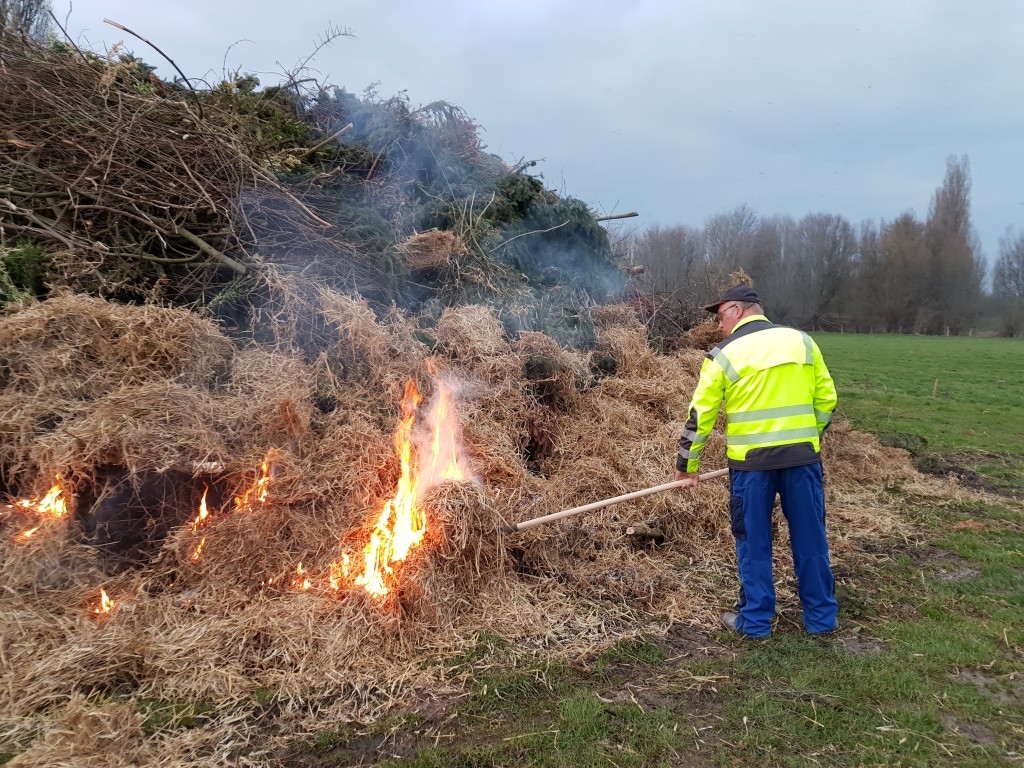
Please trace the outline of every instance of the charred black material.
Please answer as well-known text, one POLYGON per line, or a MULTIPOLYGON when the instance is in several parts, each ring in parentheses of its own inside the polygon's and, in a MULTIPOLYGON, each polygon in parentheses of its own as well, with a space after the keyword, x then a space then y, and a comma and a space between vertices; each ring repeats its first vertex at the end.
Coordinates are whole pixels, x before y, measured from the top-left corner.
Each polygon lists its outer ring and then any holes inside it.
POLYGON ((230 501, 230 494, 222 478, 208 475, 197 476, 178 470, 155 471, 148 470, 132 474, 124 467, 102 467, 97 469, 95 482, 79 489, 77 496, 78 516, 85 540, 120 564, 129 565, 143 562, 153 555, 172 528, 189 523, 197 516, 203 493, 207 492, 207 506, 212 514, 230 501))

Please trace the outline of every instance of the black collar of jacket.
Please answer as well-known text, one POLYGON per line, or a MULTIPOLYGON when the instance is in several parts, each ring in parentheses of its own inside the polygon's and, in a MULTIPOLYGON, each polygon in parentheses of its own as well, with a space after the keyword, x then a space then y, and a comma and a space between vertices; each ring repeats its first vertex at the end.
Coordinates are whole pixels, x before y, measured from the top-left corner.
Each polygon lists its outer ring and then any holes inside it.
POLYGON ((766 319, 762 320, 753 320, 744 324, 735 330, 725 339, 708 352, 706 356, 711 359, 716 350, 720 350, 734 341, 752 333, 773 328, 788 328, 788 326, 773 323, 766 319))

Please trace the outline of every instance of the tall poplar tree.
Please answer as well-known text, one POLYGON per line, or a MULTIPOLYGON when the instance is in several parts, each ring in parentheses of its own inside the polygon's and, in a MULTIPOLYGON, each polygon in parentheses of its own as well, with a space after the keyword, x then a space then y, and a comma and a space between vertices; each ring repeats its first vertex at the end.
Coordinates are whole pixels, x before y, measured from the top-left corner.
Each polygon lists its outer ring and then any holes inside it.
POLYGON ((924 299, 924 309, 927 314, 922 318, 925 331, 933 333, 958 333, 966 329, 979 308, 985 268, 976 236, 971 223, 970 208, 971 180, 967 156, 956 158, 951 156, 948 160, 944 182, 935 192, 925 230, 926 240, 930 254, 928 277, 928 292, 924 299))

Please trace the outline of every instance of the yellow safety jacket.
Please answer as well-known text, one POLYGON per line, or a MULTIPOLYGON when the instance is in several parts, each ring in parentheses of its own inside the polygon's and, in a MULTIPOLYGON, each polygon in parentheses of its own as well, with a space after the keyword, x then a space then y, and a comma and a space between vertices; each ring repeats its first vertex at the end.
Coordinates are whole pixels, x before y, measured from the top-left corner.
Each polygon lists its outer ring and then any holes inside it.
POLYGON ((688 418, 680 441, 676 467, 681 472, 697 472, 702 449, 715 424, 721 404, 725 400, 727 452, 729 468, 744 470, 765 470, 812 464, 820 461, 820 437, 830 421, 837 402, 835 386, 818 347, 809 335, 796 329, 770 323, 764 315, 754 315, 743 319, 726 339, 707 354, 690 406, 688 418))

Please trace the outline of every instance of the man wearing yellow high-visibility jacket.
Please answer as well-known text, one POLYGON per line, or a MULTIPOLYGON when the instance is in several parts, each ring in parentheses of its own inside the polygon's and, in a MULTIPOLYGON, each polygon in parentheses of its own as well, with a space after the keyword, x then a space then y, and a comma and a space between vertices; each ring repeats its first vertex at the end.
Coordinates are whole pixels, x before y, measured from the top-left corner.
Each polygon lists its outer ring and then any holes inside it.
POLYGON ((824 634, 837 628, 837 606, 827 544, 820 437, 830 422, 837 400, 835 387, 817 344, 805 332, 768 322, 755 289, 736 285, 704 309, 717 315, 727 338, 709 352, 702 366, 678 449, 676 479, 690 481, 685 487, 696 486, 701 452, 725 401, 727 455, 730 472, 730 523, 735 537, 740 589, 735 613, 722 613, 722 623, 729 629, 754 637, 768 636, 775 613, 775 592, 772 574, 772 512, 777 494, 788 524, 804 625, 809 634, 824 634))

